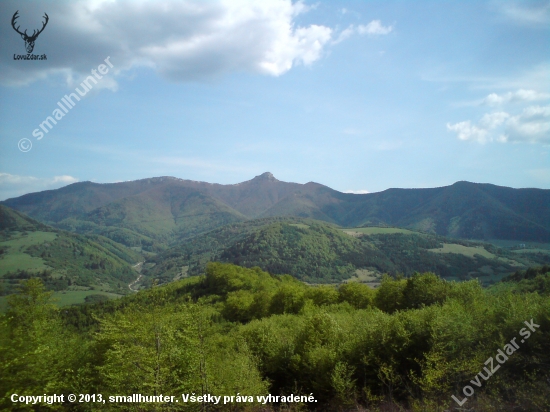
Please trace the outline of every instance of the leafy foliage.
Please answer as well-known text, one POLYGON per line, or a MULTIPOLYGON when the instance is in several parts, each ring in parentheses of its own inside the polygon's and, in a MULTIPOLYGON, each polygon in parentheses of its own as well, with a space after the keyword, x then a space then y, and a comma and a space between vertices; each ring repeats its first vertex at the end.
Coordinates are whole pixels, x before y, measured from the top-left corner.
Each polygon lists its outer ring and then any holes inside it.
MULTIPOLYGON (((2 319, 2 343, 0 351, 2 362, 1 388, 3 392, 47 389, 109 394, 145 393, 150 394, 209 393, 214 395, 313 393, 323 410, 336 410, 342 406, 360 404, 371 407, 391 403, 415 410, 433 410, 453 407, 452 395, 460 395, 460 389, 481 371, 487 358, 495 356, 531 319, 540 326, 494 375, 482 385, 468 401, 468 406, 484 410, 491 404, 499 410, 544 410, 550 407, 548 386, 542 383, 549 379, 550 303, 548 296, 518 290, 515 294, 504 288, 483 289, 477 281, 457 283, 445 281, 430 273, 417 274, 407 279, 384 278, 380 288, 373 290, 365 285, 350 283, 335 287, 306 285, 288 276, 273 276, 257 268, 248 269, 228 264, 215 263, 208 265, 205 275, 150 289, 125 298, 61 312, 49 303, 48 294, 37 279, 26 280, 20 294, 10 298, 10 310, 2 319), (78 311, 83 318, 92 318, 92 323, 79 322, 75 316, 78 311), (61 350, 72 356, 61 357, 61 350)), ((202 405, 180 404, 166 405, 171 410, 201 410, 202 405)), ((151 404, 149 410, 161 410, 163 406, 151 404)), ((233 404, 231 410, 241 410, 243 405, 233 404)), ((263 410, 250 403, 247 410, 263 410)), ((220 407, 209 405, 210 410, 228 410, 220 407)), ((120 404, 118 408, 130 410, 131 406, 120 404)))

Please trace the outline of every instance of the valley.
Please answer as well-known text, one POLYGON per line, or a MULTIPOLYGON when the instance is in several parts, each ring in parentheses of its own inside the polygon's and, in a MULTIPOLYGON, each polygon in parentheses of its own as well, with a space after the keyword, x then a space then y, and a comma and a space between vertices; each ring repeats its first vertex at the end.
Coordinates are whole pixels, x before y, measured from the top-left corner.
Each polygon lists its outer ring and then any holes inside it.
POLYGON ((39 276, 63 305, 119 297, 156 284, 163 284, 202 274, 209 262, 224 262, 250 268, 256 266, 272 274, 288 274, 308 284, 336 284, 358 280, 376 288, 383 274, 409 277, 418 272, 432 272, 448 280, 478 279, 484 285, 491 285, 514 272, 550 262, 550 203, 550 190, 515 189, 461 182, 448 187, 429 189, 389 189, 384 192, 360 195, 344 194, 313 182, 302 184, 279 181, 269 172, 232 186, 165 177, 110 184, 77 183, 55 190, 30 194, 1 202, 0 277, 0 295, 12 294, 19 280, 39 276))
POLYGON ((82 303, 94 295, 101 295, 111 299, 128 293, 127 285, 137 276, 132 264, 142 259, 139 254, 128 248, 107 238, 97 235, 80 235, 53 228, 40 223, 4 206, 0 205, 0 282, 0 308, 5 305, 5 296, 15 292, 20 281, 34 277, 40 278, 49 290, 53 290, 61 305, 82 303))

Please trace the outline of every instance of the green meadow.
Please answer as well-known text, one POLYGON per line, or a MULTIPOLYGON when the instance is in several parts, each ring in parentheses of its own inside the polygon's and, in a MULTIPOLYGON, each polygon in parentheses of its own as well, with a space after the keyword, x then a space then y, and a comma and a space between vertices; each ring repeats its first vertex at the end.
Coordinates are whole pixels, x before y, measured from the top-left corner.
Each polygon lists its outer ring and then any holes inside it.
POLYGON ((2 256, 0 260, 0 277, 7 273, 15 271, 19 269, 24 270, 42 270, 50 268, 44 262, 42 258, 32 256, 25 252, 29 246, 37 245, 56 240, 57 233, 36 231, 38 232, 18 233, 8 240, 0 242, 0 248, 6 248, 7 250, 2 256))

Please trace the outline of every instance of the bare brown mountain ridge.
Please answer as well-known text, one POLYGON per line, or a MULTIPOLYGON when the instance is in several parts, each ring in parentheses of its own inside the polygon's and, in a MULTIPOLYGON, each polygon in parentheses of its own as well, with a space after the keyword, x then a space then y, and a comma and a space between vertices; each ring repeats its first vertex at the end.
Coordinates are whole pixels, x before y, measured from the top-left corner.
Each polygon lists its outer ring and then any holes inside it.
POLYGON ((266 172, 248 181, 226 185, 188 180, 171 177, 159 177, 126 182, 103 184, 88 182, 75 183, 59 189, 27 194, 1 202, 42 222, 83 233, 101 233, 124 243, 148 240, 167 243, 208 231, 226 224, 258 218, 280 216, 291 216, 317 219, 346 227, 355 227, 369 225, 389 225, 421 230, 444 236, 473 239, 497 239, 550 242, 550 189, 519 189, 461 181, 449 186, 424 189, 388 189, 382 192, 363 194, 342 193, 315 182, 303 184, 279 181, 271 173, 266 172))

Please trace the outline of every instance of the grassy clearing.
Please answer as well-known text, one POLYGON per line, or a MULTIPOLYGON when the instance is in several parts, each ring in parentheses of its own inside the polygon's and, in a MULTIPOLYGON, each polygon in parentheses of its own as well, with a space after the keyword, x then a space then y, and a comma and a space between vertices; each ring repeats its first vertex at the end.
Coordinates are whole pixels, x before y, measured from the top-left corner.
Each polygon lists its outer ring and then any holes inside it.
POLYGON ((0 259, 0 276, 2 276, 9 272, 13 272, 19 269, 24 270, 40 270, 51 269, 49 266, 45 265, 43 260, 41 258, 33 257, 25 253, 19 252, 9 252, 6 256, 0 259))
POLYGON ((0 277, 9 272, 13 272, 19 269, 24 270, 29 270, 34 269, 39 270, 50 269, 44 263, 43 259, 31 256, 25 252, 27 247, 38 244, 55 240, 57 234, 49 232, 38 232, 40 231, 26 234, 21 234, 9 240, 0 242, 0 246, 8 247, 8 250, 0 260, 0 277))
POLYGON ((496 257, 495 255, 489 252, 484 248, 480 246, 473 247, 469 247, 461 245, 455 244, 448 244, 444 243, 442 248, 432 249, 428 249, 428 251, 436 253, 452 253, 461 254, 472 258, 476 255, 480 255, 489 259, 495 259, 496 257))
POLYGON ((7 241, 0 242, 0 245, 7 246, 11 248, 20 249, 23 247, 27 247, 32 245, 39 244, 49 241, 53 241, 57 237, 57 233, 47 232, 43 232, 37 231, 35 232, 27 233, 16 236, 7 241))
POLYGON ((518 269, 524 267, 524 265, 512 259, 504 257, 499 257, 489 252, 481 246, 469 247, 461 245, 455 244, 443 244, 443 248, 433 249, 428 249, 428 251, 436 253, 452 253, 461 254, 472 258, 476 255, 480 255, 484 257, 489 259, 493 259, 507 264, 518 269))
POLYGON ((397 233, 408 234, 413 234, 422 235, 421 233, 413 231, 406 229, 397 228, 375 227, 364 227, 360 228, 342 229, 346 233, 350 235, 355 236, 362 234, 370 235, 379 234, 393 234, 397 233))

